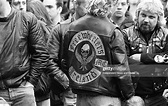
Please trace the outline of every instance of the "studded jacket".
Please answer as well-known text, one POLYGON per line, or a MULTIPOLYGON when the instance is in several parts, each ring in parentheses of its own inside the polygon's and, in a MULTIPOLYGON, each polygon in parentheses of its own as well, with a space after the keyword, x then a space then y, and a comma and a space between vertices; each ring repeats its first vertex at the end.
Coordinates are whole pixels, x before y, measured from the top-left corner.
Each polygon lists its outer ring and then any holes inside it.
POLYGON ((127 51, 128 56, 138 53, 139 53, 143 54, 141 56, 141 62, 146 63, 157 63, 154 60, 154 56, 157 55, 163 55, 167 53, 168 53, 168 40, 167 38, 168 30, 162 27, 158 27, 154 29, 156 29, 153 33, 149 41, 147 43, 144 38, 140 33, 138 30, 139 29, 135 26, 133 26, 123 31, 125 32, 127 36, 126 40, 127 48, 128 48, 127 51))
MULTIPOLYGON (((127 52, 128 56, 130 56, 134 54, 141 54, 140 62, 143 64, 147 65, 148 64, 157 64, 154 59, 154 58, 156 55, 160 55, 162 56, 168 53, 168 40, 167 36, 168 34, 168 30, 163 27, 156 26, 155 30, 152 35, 148 42, 147 42, 141 34, 137 26, 136 25, 123 30, 126 44, 127 52)), ((165 81, 167 80, 166 78, 152 77, 153 76, 146 78, 142 76, 141 76, 137 84, 136 94, 141 95, 152 95, 158 92, 161 92, 161 94, 166 86, 166 85, 165 81), (156 89, 157 88, 159 89, 156 89)), ((144 70, 140 70, 138 71, 142 71, 144 70)), ((155 70, 151 70, 151 72, 153 71, 155 70)), ((130 71, 135 71, 133 70, 132 70, 130 71)), ((138 69, 138 66, 137 67, 138 69)))
POLYGON ((134 95, 134 90, 130 75, 128 74, 117 74, 117 72, 121 73, 125 72, 129 72, 128 62, 127 59, 123 37, 123 36, 120 30, 115 26, 106 18, 100 18, 89 15, 87 15, 73 22, 70 26, 64 38, 64 44, 63 57, 67 63, 67 69, 69 76, 70 81, 70 85, 72 88, 73 92, 78 93, 76 94, 82 93, 87 94, 85 93, 91 94, 106 95, 114 97, 118 97, 128 99, 134 95), (104 67, 108 67, 111 69, 112 73, 103 70, 104 67))

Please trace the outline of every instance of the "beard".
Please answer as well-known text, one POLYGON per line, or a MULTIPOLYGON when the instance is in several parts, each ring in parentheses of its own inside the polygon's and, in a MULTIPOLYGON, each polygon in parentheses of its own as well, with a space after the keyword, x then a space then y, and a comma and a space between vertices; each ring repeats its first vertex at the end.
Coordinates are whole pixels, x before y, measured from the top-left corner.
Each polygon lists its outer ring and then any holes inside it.
POLYGON ((151 33, 152 32, 154 28, 153 28, 148 24, 141 24, 140 27, 141 32, 146 33, 151 33))

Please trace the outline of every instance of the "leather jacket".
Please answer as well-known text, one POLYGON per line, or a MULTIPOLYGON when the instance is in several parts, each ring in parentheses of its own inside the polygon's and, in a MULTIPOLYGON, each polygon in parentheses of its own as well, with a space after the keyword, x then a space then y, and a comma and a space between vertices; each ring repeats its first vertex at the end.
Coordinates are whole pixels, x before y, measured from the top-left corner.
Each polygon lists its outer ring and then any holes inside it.
POLYGON ((64 38, 65 34, 69 28, 70 23, 73 21, 70 17, 69 19, 66 20, 61 22, 56 26, 54 27, 52 31, 51 36, 49 39, 48 43, 50 55, 51 59, 52 57, 54 61, 58 63, 58 65, 60 68, 61 70, 62 68, 62 64, 61 66, 62 62, 61 63, 62 58, 63 46, 64 38))
MULTIPOLYGON (((154 57, 157 55, 162 55, 162 56, 168 53, 168 39, 167 34, 168 36, 168 30, 165 28, 160 26, 156 26, 155 30, 152 35, 148 42, 146 41, 140 32, 137 26, 135 25, 123 30, 125 37, 125 39, 127 51, 128 56, 130 56, 136 54, 141 54, 141 56, 140 60, 141 64, 148 65, 156 64, 159 65, 159 64, 155 62, 154 57)), ((163 94, 162 93, 167 85, 167 78, 162 76, 166 76, 165 75, 161 75, 162 77, 151 76, 156 74, 150 74, 152 75, 147 77, 141 76, 140 75, 140 79, 136 81, 137 85, 136 92, 137 95, 151 95, 159 93, 163 94)), ((155 70, 148 70, 148 72, 155 73, 155 70)), ((157 71, 160 71, 164 69, 161 69, 157 68, 157 71)), ((132 63, 133 62, 130 62, 130 66, 132 63)), ((144 70, 140 70, 138 71, 142 71, 144 70)), ((138 64, 137 67, 138 69, 138 64)), ((133 71, 135 70, 130 70, 133 71)))
POLYGON ((64 44, 63 57, 67 63, 67 68, 69 76, 70 81, 70 85, 72 88, 73 92, 77 93, 81 93, 96 94, 105 95, 114 97, 118 97, 127 99, 134 95, 134 90, 130 75, 129 74, 125 74, 113 76, 114 75, 103 72, 103 67, 112 67, 114 72, 129 72, 129 68, 128 64, 123 36, 120 30, 115 26, 105 17, 103 18, 95 17, 91 15, 87 15, 73 22, 67 32, 64 38, 64 44))
MULTIPOLYGON (((34 89, 35 91, 35 95, 37 103, 39 101, 41 101, 47 99, 50 97, 50 92, 51 82, 50 78, 47 74, 46 71, 47 73, 48 69, 44 69, 43 72, 39 78, 39 80, 37 84, 34 89)), ((39 20, 38 21, 40 24, 44 33, 44 36, 47 43, 48 41, 48 39, 51 35, 51 28, 44 23, 43 21, 39 20)))
POLYGON ((39 76, 40 76, 43 69, 46 68, 49 59, 49 55, 47 51, 46 42, 45 44, 44 36, 41 30, 41 28, 37 20, 33 14, 24 12, 18 11, 12 8, 12 10, 9 16, 5 18, 0 18, 0 22, 5 23, 6 23, 0 34, 5 34, 6 38, 4 40, 3 45, 1 45, 0 54, 0 89, 3 89, 13 87, 18 87, 22 82, 26 80, 28 81, 35 86, 37 84, 39 76))
MULTIPOLYGON (((70 23, 75 19, 72 18, 70 18, 66 20, 61 22, 56 26, 53 29, 50 37, 48 41, 48 44, 50 56, 54 61, 55 63, 59 63, 57 64, 60 69, 66 74, 67 74, 67 71, 65 71, 64 67, 66 67, 66 64, 62 58, 63 52, 63 48, 64 36, 67 31, 69 28, 70 23)), ((54 94, 59 94, 65 91, 66 90, 62 87, 61 87, 59 83, 56 82, 58 81, 51 80, 51 89, 54 94)))
MULTIPOLYGON (((49 61, 47 69, 44 69, 44 71, 41 75, 39 79, 39 82, 35 89, 35 93, 37 98, 37 102, 39 99, 39 101, 50 97, 49 96, 50 88, 55 94, 59 94, 65 90, 69 85, 69 81, 65 74, 60 68, 60 63, 61 63, 58 59, 57 55, 52 56, 54 55, 52 54, 57 54, 57 50, 59 50, 59 47, 54 45, 56 42, 56 44, 58 43, 56 39, 52 39, 54 38, 50 34, 55 35, 55 31, 51 31, 51 28, 45 24, 46 23, 40 21, 41 25, 43 29, 48 48, 48 50, 50 54, 50 63, 49 61), (49 73, 49 77, 48 75, 49 73)), ((52 28, 55 29, 57 28, 52 28)))
POLYGON ((163 55, 168 53, 168 38, 167 40, 168 30, 166 28, 162 27, 156 26, 155 30, 152 35, 148 42, 146 42, 144 37, 141 34, 137 26, 131 26, 131 27, 124 30, 122 31, 125 33, 124 36, 126 33, 125 40, 127 45, 126 46, 127 48, 127 52, 128 56, 138 53, 139 53, 143 54, 141 56, 141 62, 146 63, 157 63, 154 60, 154 56, 157 55, 163 55))

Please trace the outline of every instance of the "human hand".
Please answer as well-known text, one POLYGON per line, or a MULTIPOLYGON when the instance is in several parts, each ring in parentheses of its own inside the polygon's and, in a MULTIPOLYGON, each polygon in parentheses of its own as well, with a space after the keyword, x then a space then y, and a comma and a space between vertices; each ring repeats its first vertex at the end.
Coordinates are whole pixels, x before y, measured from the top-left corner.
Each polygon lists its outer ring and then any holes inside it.
POLYGON ((145 104, 142 98, 138 96, 134 96, 132 97, 126 101, 126 106, 145 106, 145 104))
POLYGON ((57 81, 66 89, 69 87, 69 79, 68 78, 64 73, 60 72, 60 73, 54 76, 54 79, 57 81))
POLYGON ((155 62, 158 63, 168 63, 168 55, 166 53, 164 56, 160 55, 156 55, 154 58, 155 62))
POLYGON ((135 60, 140 62, 141 54, 134 54, 129 57, 135 60))
POLYGON ((164 57, 164 62, 167 63, 168 63, 168 55, 166 54, 162 57, 164 57))
POLYGON ((165 89, 162 95, 163 97, 168 98, 168 89, 165 89))
POLYGON ((6 100, 2 97, 0 97, 0 106, 10 106, 6 100))
POLYGON ((160 55, 156 55, 154 58, 155 62, 158 63, 163 63, 164 61, 164 57, 160 55))

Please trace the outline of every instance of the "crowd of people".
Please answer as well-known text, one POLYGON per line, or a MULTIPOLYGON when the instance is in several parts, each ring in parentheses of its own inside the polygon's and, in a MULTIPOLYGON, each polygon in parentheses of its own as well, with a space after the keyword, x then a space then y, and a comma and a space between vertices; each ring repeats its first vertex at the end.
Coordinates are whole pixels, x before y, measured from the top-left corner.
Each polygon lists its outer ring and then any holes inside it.
POLYGON ((0 0, 0 105, 9 106, 168 106, 168 47, 168 0, 0 0))

